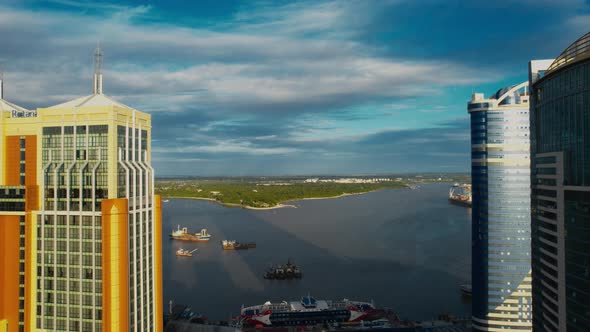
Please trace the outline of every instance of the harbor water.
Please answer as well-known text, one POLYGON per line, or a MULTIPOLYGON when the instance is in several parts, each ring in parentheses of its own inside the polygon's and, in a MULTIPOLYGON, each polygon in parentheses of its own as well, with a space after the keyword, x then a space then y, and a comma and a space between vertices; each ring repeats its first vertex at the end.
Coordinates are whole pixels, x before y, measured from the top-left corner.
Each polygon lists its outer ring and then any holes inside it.
POLYGON ((163 244, 164 304, 167 309, 170 299, 176 304, 185 304, 213 320, 225 320, 238 314, 241 306, 259 304, 268 301, 298 300, 301 296, 310 294, 319 299, 350 299, 373 302, 379 307, 393 308, 402 318, 414 320, 431 319, 444 312, 460 316, 470 316, 470 302, 460 293, 460 285, 470 281, 470 209, 450 204, 447 200, 449 184, 427 184, 415 189, 392 189, 332 199, 293 201, 297 207, 268 210, 253 210, 225 207, 209 201, 182 199, 171 199, 163 204, 163 244), (288 260, 296 263, 303 271, 303 278, 291 280, 267 280, 262 277, 271 264, 284 264, 288 260), (178 224, 194 233, 205 227, 212 236, 210 243, 200 243, 169 240, 168 235, 178 224), (240 242, 256 242, 256 249, 231 251, 223 250, 220 242, 223 238, 240 242), (197 249, 191 257, 176 257, 175 252, 180 248, 189 250, 197 249))

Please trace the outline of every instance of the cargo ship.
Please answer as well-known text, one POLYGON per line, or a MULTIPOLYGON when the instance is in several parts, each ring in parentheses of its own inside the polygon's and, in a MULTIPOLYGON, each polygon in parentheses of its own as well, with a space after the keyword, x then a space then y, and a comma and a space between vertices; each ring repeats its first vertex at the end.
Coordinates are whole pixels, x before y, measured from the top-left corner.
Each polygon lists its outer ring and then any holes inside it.
POLYGON ((170 234, 170 239, 177 240, 195 242, 208 242, 212 236, 207 232, 207 229, 201 229, 200 233, 192 234, 188 233, 188 230, 185 226, 181 229, 179 225, 177 229, 170 234))
POLYGON ((449 190, 448 198, 450 203, 458 205, 470 207, 472 204, 472 189, 471 184, 461 184, 455 183, 449 190))
POLYGON ((195 249, 189 252, 190 251, 180 248, 176 251, 176 256, 192 257, 193 256, 192 253, 198 249, 195 249))
POLYGON ((240 243, 234 240, 222 240, 221 242, 224 250, 242 250, 256 248, 256 243, 252 242, 246 243, 240 243))
POLYGON ((301 279, 303 275, 299 267, 294 264, 289 260, 286 265, 271 266, 265 273, 263 277, 266 279, 277 280, 301 279))
POLYGON ((318 300, 309 295, 303 297, 298 301, 274 303, 269 302, 259 305, 244 307, 240 311, 239 324, 243 327, 277 327, 300 326, 309 326, 333 323, 347 323, 365 321, 373 321, 385 317, 385 310, 377 310, 372 303, 366 302, 351 301, 346 299, 340 301, 318 300))

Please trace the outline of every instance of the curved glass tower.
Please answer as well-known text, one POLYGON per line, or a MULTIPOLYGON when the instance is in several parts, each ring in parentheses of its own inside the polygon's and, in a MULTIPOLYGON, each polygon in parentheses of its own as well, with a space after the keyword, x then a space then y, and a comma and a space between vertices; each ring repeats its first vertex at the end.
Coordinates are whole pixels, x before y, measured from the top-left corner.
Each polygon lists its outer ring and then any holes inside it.
POLYGON ((531 331, 532 322, 530 234, 530 163, 529 110, 528 81, 517 85, 501 89, 489 98, 484 98, 483 94, 475 93, 468 105, 468 111, 471 117, 472 177, 472 273, 473 295, 472 310, 474 330, 487 331, 531 331))
POLYGON ((543 77, 535 74, 534 65, 537 61, 530 62, 530 75, 532 84, 531 117, 533 165, 532 220, 533 239, 532 244, 533 264, 534 320, 535 331, 590 331, 590 32, 572 44, 549 66, 543 77))

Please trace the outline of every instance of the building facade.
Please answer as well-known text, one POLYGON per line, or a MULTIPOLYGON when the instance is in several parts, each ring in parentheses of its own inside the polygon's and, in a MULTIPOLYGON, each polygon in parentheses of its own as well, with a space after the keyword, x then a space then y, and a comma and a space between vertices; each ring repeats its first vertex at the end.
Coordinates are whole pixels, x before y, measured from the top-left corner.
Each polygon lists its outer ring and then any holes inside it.
POLYGON ((151 122, 150 115, 116 102, 102 93, 101 54, 97 51, 97 64, 93 82, 94 94, 51 107, 30 111, 5 102, 0 117, 1 158, 0 166, 0 266, 5 267, 0 273, 0 319, 7 320, 9 331, 162 331, 161 217, 160 197, 154 194, 154 172, 150 161, 151 122))
POLYGON ((534 316, 534 331, 590 331, 590 32, 576 41, 548 66, 543 75, 539 75, 533 65, 538 61, 531 62, 530 73, 532 87, 531 112, 532 142, 532 233, 534 316))
POLYGON ((483 94, 475 93, 468 105, 471 122, 472 174, 472 286, 473 292, 472 309, 473 329, 483 331, 531 331, 532 321, 530 231, 530 165, 529 108, 528 81, 520 84, 502 89, 489 98, 484 98, 483 94))

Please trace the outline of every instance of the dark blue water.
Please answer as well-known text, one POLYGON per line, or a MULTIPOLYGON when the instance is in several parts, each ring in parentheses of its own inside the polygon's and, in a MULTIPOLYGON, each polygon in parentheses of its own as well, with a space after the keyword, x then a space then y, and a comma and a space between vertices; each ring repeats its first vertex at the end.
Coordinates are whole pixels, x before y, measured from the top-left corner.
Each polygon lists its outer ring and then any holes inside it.
POLYGON ((346 298, 367 301, 373 300, 377 306, 393 308, 404 318, 416 320, 435 318, 438 314, 446 312, 464 316, 470 316, 470 303, 460 295, 459 285, 470 280, 470 209, 449 204, 447 200, 448 184, 430 184, 415 190, 393 189, 335 199, 301 201, 292 203, 299 207, 260 211, 224 207, 208 201, 173 199, 163 205, 163 247, 164 305, 171 299, 176 303, 191 305, 195 311, 203 313, 211 319, 226 319, 238 313, 241 305, 253 305, 268 301, 296 300, 309 293, 317 298, 328 299, 346 298), (281 281, 263 279, 262 275, 270 264, 284 263, 290 258, 301 267, 304 273, 303 280, 281 281), (188 227, 192 233, 206 227, 214 238, 208 243, 189 243, 168 240, 167 234, 178 224, 188 227), (251 250, 223 251, 220 244, 221 239, 233 239, 243 242, 255 241, 258 248, 251 250), (181 247, 187 249, 198 248, 192 258, 176 257, 174 252, 181 247))

